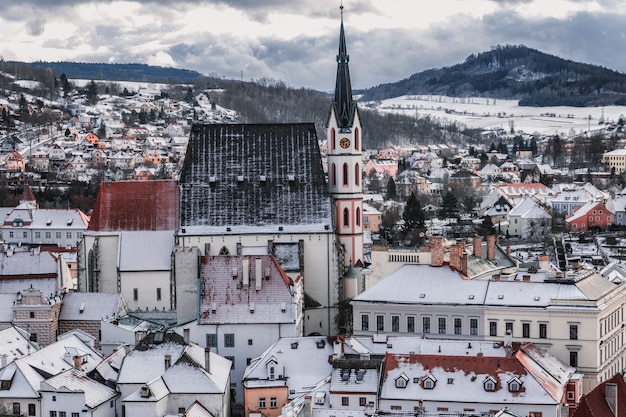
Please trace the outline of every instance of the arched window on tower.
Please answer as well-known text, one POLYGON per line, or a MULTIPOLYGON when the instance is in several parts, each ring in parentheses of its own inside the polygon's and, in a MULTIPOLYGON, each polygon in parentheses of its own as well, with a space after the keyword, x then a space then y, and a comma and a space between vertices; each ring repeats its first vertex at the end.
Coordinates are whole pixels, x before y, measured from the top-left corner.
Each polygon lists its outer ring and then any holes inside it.
POLYGON ((354 143, 354 147, 355 151, 359 151, 360 144, 359 129, 357 128, 355 128, 355 134, 354 139, 355 137, 354 143))
POLYGON ((229 256, 230 254, 229 249, 225 246, 224 246, 220 249, 219 254, 221 256, 229 256))
POLYGON ((334 151, 335 149, 335 129, 333 128, 331 128, 330 134, 331 138, 330 142, 331 150, 334 151))
POLYGON ((355 185, 358 186, 360 185, 360 167, 358 161, 355 165, 355 185))
POLYGON ((344 227, 348 227, 349 225, 349 212, 348 208, 344 208, 343 213, 343 223, 344 227))
POLYGON ((356 225, 359 226, 361 225, 361 211, 359 207, 357 207, 356 212, 356 217, 355 222, 356 220, 356 225))
POLYGON ((348 179, 348 165, 349 164, 345 163, 343 165, 343 185, 346 186, 349 184, 348 179))
POLYGON ((332 186, 336 186, 336 167, 334 163, 332 163, 331 166, 331 184, 332 186))

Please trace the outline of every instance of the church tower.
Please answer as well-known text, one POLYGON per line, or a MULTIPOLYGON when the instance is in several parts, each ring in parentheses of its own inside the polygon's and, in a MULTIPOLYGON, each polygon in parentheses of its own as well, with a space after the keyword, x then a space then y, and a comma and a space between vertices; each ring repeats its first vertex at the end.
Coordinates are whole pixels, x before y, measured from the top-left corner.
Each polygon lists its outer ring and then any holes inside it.
POLYGON ((330 193, 333 197, 338 239, 345 251, 343 270, 339 272, 344 276, 344 297, 350 298, 356 295, 356 283, 346 281, 348 276, 354 276, 354 270, 350 267, 363 265, 363 223, 362 158, 362 135, 360 118, 356 103, 352 96, 351 82, 348 63, 349 59, 346 44, 343 21, 343 4, 341 8, 341 23, 337 64, 336 86, 327 124, 328 151, 328 181, 330 193))

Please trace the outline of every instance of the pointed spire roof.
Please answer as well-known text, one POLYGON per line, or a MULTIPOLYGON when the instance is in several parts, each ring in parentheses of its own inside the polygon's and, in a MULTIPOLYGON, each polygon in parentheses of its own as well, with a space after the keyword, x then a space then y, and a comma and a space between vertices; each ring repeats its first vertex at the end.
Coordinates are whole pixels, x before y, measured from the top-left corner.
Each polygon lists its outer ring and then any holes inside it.
POLYGON ((354 119, 354 114, 356 110, 356 104, 353 99, 351 85, 349 69, 348 65, 349 57, 346 44, 343 20, 343 5, 340 6, 341 14, 341 23, 339 45, 337 60, 337 71, 335 92, 333 105, 335 112, 339 128, 350 128, 354 119))

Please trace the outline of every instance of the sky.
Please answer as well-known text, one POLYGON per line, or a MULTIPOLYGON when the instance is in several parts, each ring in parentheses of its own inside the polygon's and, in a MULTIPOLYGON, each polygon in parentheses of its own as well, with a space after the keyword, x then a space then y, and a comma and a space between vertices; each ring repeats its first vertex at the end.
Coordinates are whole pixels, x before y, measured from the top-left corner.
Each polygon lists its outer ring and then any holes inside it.
MULTIPOLYGON (((290 87, 332 91, 334 86, 342 0, 148 0, 144 1, 78 0, 0 0, 0 55, 4 60, 37 61, 66 61, 124 63, 141 63, 195 70, 205 75, 231 79, 258 80, 263 78, 283 82, 290 87)), ((626 73, 626 0, 343 0, 343 14, 353 90, 401 80, 426 69, 450 66, 463 62, 469 55, 487 51, 497 45, 524 45, 565 59, 597 65, 626 73)))

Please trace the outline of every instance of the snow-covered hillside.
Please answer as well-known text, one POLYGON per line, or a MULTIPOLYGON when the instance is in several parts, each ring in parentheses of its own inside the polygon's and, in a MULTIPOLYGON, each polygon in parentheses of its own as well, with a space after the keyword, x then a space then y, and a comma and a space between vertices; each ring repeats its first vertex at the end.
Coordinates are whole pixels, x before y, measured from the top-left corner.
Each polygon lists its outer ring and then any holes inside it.
POLYGON ((386 112, 398 112, 419 117, 429 116, 438 119, 443 125, 447 122, 459 122, 470 128, 497 129, 503 129, 510 132, 512 124, 516 132, 547 134, 558 134, 562 136, 566 136, 599 129, 601 121, 608 122, 615 122, 626 113, 626 107, 622 106, 590 107, 520 107, 517 100, 505 100, 481 98, 458 98, 442 96, 403 96, 375 102, 365 102, 360 105, 386 112))

